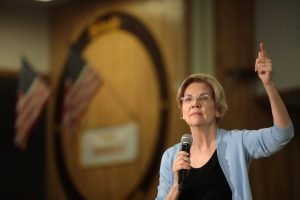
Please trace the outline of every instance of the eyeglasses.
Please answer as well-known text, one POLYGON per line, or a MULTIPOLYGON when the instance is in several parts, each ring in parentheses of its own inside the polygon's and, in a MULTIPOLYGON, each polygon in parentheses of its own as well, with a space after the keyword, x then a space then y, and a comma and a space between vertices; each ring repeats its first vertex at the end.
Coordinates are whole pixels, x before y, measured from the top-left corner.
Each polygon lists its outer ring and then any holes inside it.
POLYGON ((205 93, 198 96, 195 96, 189 95, 181 97, 181 101, 184 103, 189 104, 195 100, 196 98, 196 101, 201 103, 202 104, 206 104, 209 100, 212 97, 209 94, 205 93))

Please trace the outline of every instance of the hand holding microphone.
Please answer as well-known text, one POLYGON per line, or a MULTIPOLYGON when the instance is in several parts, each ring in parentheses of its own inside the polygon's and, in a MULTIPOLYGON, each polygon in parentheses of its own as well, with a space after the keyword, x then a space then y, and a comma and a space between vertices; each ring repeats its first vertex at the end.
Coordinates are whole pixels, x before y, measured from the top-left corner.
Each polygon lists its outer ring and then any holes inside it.
POLYGON ((174 162, 173 167, 173 171, 175 174, 175 175, 177 178, 179 186, 179 191, 182 191, 183 187, 183 186, 188 175, 188 171, 190 168, 190 161, 189 157, 190 152, 190 148, 192 144, 192 136, 189 134, 184 134, 181 139, 181 143, 180 152, 178 152, 176 160, 174 162))

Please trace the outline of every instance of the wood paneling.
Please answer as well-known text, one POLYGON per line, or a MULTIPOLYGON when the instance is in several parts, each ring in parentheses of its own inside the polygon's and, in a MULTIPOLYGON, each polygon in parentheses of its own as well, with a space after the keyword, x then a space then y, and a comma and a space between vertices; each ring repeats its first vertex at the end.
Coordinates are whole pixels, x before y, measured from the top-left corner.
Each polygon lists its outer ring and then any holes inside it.
MULTIPOLYGON (((216 54, 216 74, 223 84, 226 91, 229 106, 229 110, 220 126, 230 129, 255 129, 272 126, 273 124, 268 100, 266 98, 263 107, 255 92, 255 88, 256 84, 262 84, 254 73, 255 51, 258 47, 254 46, 254 28, 253 24, 254 0, 233 0, 221 1, 215 0, 215 34, 216 40, 215 44, 216 54)), ((296 128, 296 136, 284 149, 268 158, 253 161, 250 171, 250 180, 252 188, 253 199, 299 199, 299 169, 299 138, 297 134, 299 131, 299 110, 297 111, 288 104, 287 105, 296 128)), ((282 95, 285 100, 288 95, 283 92, 282 95)))

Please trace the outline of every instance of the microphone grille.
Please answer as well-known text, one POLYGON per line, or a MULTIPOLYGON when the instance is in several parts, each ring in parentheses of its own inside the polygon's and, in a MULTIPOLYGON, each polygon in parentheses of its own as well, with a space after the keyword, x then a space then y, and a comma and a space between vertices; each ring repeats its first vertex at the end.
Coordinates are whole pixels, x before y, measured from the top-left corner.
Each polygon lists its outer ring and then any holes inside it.
POLYGON ((184 134, 181 138, 181 143, 187 143, 191 145, 193 141, 193 139, 191 134, 184 134))

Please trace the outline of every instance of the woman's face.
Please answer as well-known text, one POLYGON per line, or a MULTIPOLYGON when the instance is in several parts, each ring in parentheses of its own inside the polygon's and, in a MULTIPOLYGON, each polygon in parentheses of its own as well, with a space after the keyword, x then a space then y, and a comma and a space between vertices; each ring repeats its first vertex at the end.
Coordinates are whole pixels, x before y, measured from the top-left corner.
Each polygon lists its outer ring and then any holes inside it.
POLYGON ((219 111, 217 111, 211 89, 206 83, 200 82, 193 82, 187 87, 181 100, 182 100, 182 112, 183 118, 189 126, 203 126, 210 125, 216 123, 216 117, 219 117, 220 115, 219 111))

